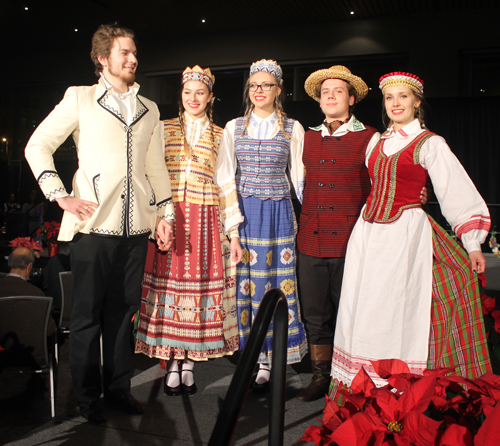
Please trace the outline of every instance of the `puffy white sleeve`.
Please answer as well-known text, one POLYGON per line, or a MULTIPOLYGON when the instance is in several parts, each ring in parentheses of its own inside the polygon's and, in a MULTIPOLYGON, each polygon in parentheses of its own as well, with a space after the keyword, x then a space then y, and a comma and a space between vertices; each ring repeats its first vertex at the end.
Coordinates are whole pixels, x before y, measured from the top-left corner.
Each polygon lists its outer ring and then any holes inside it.
POLYGON ((368 161, 373 151, 377 145, 379 141, 381 136, 379 132, 375 132, 377 133, 374 133, 367 146, 365 154, 365 164, 368 168, 368 161))
POLYGON ((480 246, 486 239, 491 223, 489 211, 483 199, 465 170, 442 137, 436 135, 428 139, 424 144, 420 152, 420 164, 427 170, 432 181, 435 193, 440 205, 442 213, 452 227, 454 231, 461 240, 467 252, 482 250, 480 246))
POLYGON ((235 177, 237 167, 237 163, 234 140, 235 120, 228 122, 224 130, 219 148, 219 152, 215 168, 214 177, 214 182, 219 188, 219 203, 221 219, 226 233, 230 233, 232 237, 235 233, 235 230, 244 219, 240 212, 236 188, 235 177))
POLYGON ((290 144, 290 153, 288 165, 290 177, 290 179, 294 188, 297 199, 302 203, 304 187, 305 187, 305 169, 302 158, 304 142, 304 136, 305 132, 301 124, 296 120, 293 127, 290 144))

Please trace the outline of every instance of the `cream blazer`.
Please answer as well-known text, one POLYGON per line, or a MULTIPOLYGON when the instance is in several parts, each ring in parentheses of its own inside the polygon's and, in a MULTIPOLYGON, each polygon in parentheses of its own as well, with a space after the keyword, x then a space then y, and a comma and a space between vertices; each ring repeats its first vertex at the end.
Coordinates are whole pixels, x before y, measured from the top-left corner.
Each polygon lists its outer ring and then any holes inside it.
POLYGON ((109 92, 101 78, 94 86, 69 87, 62 100, 34 132, 25 149, 25 156, 46 198, 50 199, 66 190, 56 171, 52 155, 70 134, 74 138, 79 165, 73 179, 73 196, 98 203, 98 207, 91 218, 80 221, 74 214, 64 211, 59 237, 60 241, 70 241, 77 232, 108 236, 136 236, 149 233, 153 236, 157 216, 173 220, 174 214, 169 176, 164 160, 163 145, 163 126, 159 119, 159 112, 155 103, 137 94, 139 87, 136 83, 133 88, 135 102, 132 123, 128 126, 116 101, 109 92))

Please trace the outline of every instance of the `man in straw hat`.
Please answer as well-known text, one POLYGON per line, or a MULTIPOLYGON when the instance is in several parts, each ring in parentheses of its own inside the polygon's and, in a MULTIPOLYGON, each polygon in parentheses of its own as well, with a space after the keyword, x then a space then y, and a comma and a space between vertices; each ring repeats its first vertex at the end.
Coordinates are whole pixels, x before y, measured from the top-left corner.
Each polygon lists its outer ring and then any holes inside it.
POLYGON ((380 136, 375 129, 363 125, 353 114, 354 105, 367 95, 368 87, 362 79, 352 74, 346 67, 338 65, 312 73, 305 82, 305 91, 318 102, 325 116, 324 123, 307 131, 305 135, 303 159, 307 175, 298 238, 299 262, 299 279, 301 303, 310 346, 313 376, 310 384, 298 394, 297 399, 308 402, 324 396, 329 386, 333 339, 341 288, 347 242, 356 221, 370 191, 370 182, 365 163, 366 150, 371 140, 376 142, 380 136))

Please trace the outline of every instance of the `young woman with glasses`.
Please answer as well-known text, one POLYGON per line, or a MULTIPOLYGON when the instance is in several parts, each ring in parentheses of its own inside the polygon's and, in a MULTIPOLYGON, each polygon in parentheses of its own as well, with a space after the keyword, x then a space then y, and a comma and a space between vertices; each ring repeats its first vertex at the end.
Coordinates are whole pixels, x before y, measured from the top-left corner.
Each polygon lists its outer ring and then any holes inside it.
POLYGON ((178 117, 164 121, 165 149, 165 158, 170 176, 176 216, 174 227, 175 242, 169 252, 160 251, 150 242, 144 277, 142 300, 136 347, 136 351, 161 360, 159 365, 167 371, 164 390, 167 395, 193 395, 197 391, 193 372, 194 362, 231 354, 238 349, 238 340, 235 289, 235 265, 242 258, 238 237, 232 237, 230 250, 229 242, 220 222, 218 188, 213 182, 213 175, 223 129, 214 124, 212 118, 213 97, 212 88, 215 79, 210 70, 195 66, 184 71, 181 85, 178 117))
MULTIPOLYGON (((295 245, 296 223, 291 201, 290 182, 298 199, 302 201, 305 174, 302 157, 304 131, 300 123, 285 116, 283 110, 282 68, 274 61, 264 59, 252 64, 244 95, 246 108, 245 115, 229 122, 224 131, 216 170, 215 181, 220 187, 222 200, 225 204, 221 215, 226 230, 239 237, 244 256, 237 268, 237 301, 240 350, 245 346, 252 322, 264 293, 271 288, 280 288, 287 297, 289 316, 288 346, 287 359, 288 363, 300 362, 307 349, 306 337, 300 316, 295 269, 295 245), (234 201, 229 198, 236 191, 239 200, 234 201)), ((259 358, 259 369, 253 388, 257 393, 266 390, 268 386, 272 353, 272 325, 259 358)))

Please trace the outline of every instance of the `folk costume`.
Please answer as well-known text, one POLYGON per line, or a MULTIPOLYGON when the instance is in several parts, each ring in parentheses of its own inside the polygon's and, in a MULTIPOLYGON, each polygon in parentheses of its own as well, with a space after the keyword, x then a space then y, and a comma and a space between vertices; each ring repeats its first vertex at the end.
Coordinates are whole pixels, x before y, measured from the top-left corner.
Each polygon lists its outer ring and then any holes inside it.
MULTIPOLYGON (((231 254, 228 240, 220 222, 218 187, 213 182, 214 168, 223 129, 211 123, 207 115, 195 120, 185 112, 182 117, 164 121, 165 160, 169 171, 176 216, 174 228, 175 240, 173 248, 167 252, 159 251, 154 243, 149 243, 143 286, 140 319, 137 336, 136 351, 161 359, 162 368, 166 368, 166 360, 174 359, 181 360, 188 358, 195 361, 205 360, 231 354, 238 349, 235 288, 235 266, 231 261, 231 254), (185 152, 185 143, 189 152, 185 152)), ((212 90, 213 78, 209 69, 203 70, 196 65, 193 69, 188 67, 183 74, 183 83, 192 80, 211 82, 207 85, 212 90)))
POLYGON ((65 210, 58 239, 62 241, 70 241, 73 280, 70 359, 73 382, 78 402, 97 401, 103 390, 106 397, 115 394, 130 394, 130 380, 133 375, 132 316, 139 310, 142 274, 146 256, 148 235, 154 235, 157 218, 174 219, 169 177, 163 159, 159 113, 156 104, 138 94, 139 84, 134 84, 125 95, 118 95, 102 74, 98 84, 92 86, 70 87, 61 102, 37 128, 28 142, 25 153, 31 168, 47 199, 54 200, 68 195, 55 167, 52 155, 69 135, 73 136, 77 150, 79 165, 73 180, 73 196, 99 204, 90 218, 84 217, 81 222, 76 215, 65 210), (101 388, 100 363, 100 342, 101 328, 103 345, 103 375, 104 389, 101 388))
MULTIPOLYGON (((405 361, 412 373, 420 374, 427 368, 452 367, 458 375, 474 378, 491 370, 488 354, 477 281, 466 253, 435 221, 422 210, 419 197, 420 191, 430 177, 443 214, 468 252, 480 250, 491 225, 487 206, 463 168, 442 137, 421 128, 419 121, 415 120, 395 132, 392 126, 371 149, 366 161, 372 182, 372 190, 351 235, 348 246, 332 362, 332 398, 340 385, 349 386, 359 369, 363 366, 378 387, 386 383, 374 373, 370 360, 398 358, 405 361)), ((403 73, 410 86, 423 90, 423 82, 419 85, 403 73)), ((396 77, 393 85, 403 85, 396 77)))
MULTIPOLYGON (((303 128, 297 121, 284 117, 282 129, 276 111, 263 120, 253 112, 246 127, 247 117, 241 117, 231 121, 225 126, 215 180, 221 189, 221 198, 225 203, 222 218, 226 231, 238 229, 244 259, 237 265, 237 301, 240 350, 244 348, 251 326, 264 293, 271 288, 280 288, 287 297, 289 317, 287 363, 300 362, 307 349, 305 334, 301 319, 295 270, 296 255, 295 246, 296 222, 291 201, 290 187, 287 177, 287 171, 297 197, 301 202, 304 182, 304 169, 302 161, 303 128), (233 191, 237 191, 238 201, 234 202, 231 198, 233 191)), ((273 61, 262 60, 252 65, 250 75, 260 71, 270 72, 281 82, 281 68, 273 61)), ((270 364, 272 353, 272 325, 268 332, 259 360, 260 364, 270 364)))
MULTIPOLYGON (((325 395, 329 388, 333 337, 339 302, 347 243, 352 230, 370 190, 370 179, 365 165, 366 151, 371 140, 378 140, 379 136, 375 129, 365 126, 351 114, 346 122, 324 123, 307 131, 305 135, 303 159, 307 174, 298 235, 300 299, 310 348, 313 374, 312 382, 296 397, 303 401, 312 401, 325 395)), ((326 79, 340 79, 350 83, 355 89, 356 103, 365 98, 368 89, 365 83, 343 66, 335 66, 312 73, 305 82, 305 89, 312 98, 319 102, 318 90, 326 79)))

